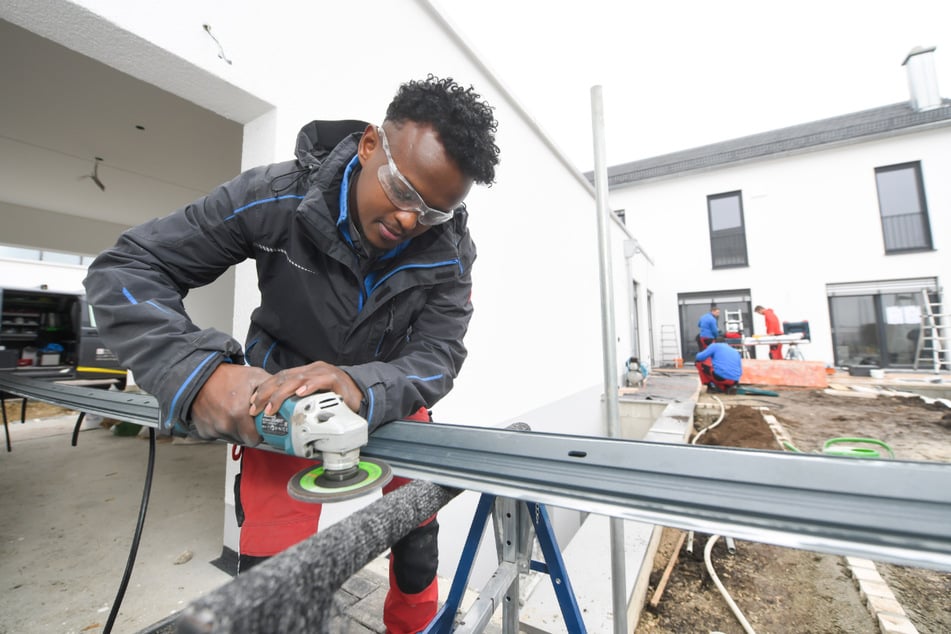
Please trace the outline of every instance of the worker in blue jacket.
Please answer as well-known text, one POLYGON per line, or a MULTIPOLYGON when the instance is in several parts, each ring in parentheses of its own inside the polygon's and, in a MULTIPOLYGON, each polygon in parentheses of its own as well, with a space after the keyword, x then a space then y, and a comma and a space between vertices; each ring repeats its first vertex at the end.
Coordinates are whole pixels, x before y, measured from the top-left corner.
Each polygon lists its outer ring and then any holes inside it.
MULTIPOLYGON (((406 418, 429 420, 429 410, 450 391, 468 353, 463 341, 473 311, 471 271, 476 255, 463 202, 474 183, 492 184, 498 159, 493 110, 473 89, 433 75, 401 85, 379 124, 353 120, 313 121, 301 128, 294 159, 252 168, 177 211, 128 230, 90 266, 85 285, 103 340, 134 373, 137 383, 158 399, 163 427, 205 438, 221 438, 241 443, 241 473, 235 496, 240 535, 239 571, 244 571, 312 535, 318 528, 322 506, 293 500, 287 493, 287 480, 313 461, 253 447, 262 441, 253 420, 259 413, 274 414, 286 398, 334 390, 352 410, 367 420, 370 432, 389 421, 406 418), (261 304, 250 314, 250 327, 243 345, 231 335, 193 323, 182 302, 189 289, 207 285, 231 267, 249 259, 255 262, 261 304)), ((391 547, 390 588, 383 605, 383 623, 390 634, 413 634, 423 630, 438 610, 437 564, 438 526, 435 515, 391 547)), ((407 481, 394 478, 384 493, 407 481)))
POLYGON ((742 374, 742 361, 740 353, 734 348, 728 344, 720 342, 713 342, 696 356, 696 365, 702 384, 707 386, 708 392, 736 393, 738 384, 742 374))
POLYGON ((714 305, 709 312, 703 315, 698 322, 699 333, 696 339, 699 351, 702 351, 720 336, 718 325, 718 320, 720 313, 720 309, 714 305))

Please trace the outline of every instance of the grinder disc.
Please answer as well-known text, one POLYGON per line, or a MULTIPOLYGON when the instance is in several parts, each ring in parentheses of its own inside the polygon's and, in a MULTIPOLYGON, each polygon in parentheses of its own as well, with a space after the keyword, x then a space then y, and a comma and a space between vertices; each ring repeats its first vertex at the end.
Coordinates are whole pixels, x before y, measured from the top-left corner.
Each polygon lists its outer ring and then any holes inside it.
POLYGON ((393 476, 390 466, 385 462, 366 459, 360 461, 357 466, 345 473, 335 473, 327 472, 323 465, 319 464, 299 472, 289 480, 287 488, 289 496, 299 501, 311 503, 324 503, 340 501, 356 498, 387 484, 393 476))

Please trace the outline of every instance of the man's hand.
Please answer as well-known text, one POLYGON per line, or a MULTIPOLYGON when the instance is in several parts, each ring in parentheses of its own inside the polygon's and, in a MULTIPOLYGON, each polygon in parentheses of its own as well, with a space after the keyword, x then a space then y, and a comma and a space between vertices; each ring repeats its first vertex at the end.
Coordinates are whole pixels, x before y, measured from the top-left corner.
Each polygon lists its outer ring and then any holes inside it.
POLYGON ((320 391, 331 391, 337 393, 351 410, 358 413, 364 395, 355 382, 347 373, 335 366, 324 362, 319 361, 311 364, 281 371, 260 384, 249 400, 250 408, 247 412, 252 418, 262 411, 268 415, 277 412, 284 400, 292 396, 302 397, 320 391))
POLYGON ((200 437, 208 439, 224 439, 244 445, 255 446, 262 440, 255 427, 253 416, 249 415, 248 405, 253 395, 260 385, 270 379, 271 375, 261 368, 234 364, 222 363, 207 380, 192 403, 190 414, 190 420, 200 437))

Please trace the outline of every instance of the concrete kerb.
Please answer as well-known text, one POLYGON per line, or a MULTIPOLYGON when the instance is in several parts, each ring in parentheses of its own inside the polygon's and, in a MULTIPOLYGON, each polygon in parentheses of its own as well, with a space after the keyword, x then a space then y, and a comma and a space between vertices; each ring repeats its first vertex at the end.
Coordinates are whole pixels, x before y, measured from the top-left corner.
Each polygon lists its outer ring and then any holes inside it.
MULTIPOLYGON (((694 413, 700 392, 699 381, 696 381, 696 387, 688 397, 681 400, 676 400, 668 404, 661 415, 652 425, 643 440, 650 442, 679 443, 686 443, 693 429, 694 413)), ((655 525, 646 547, 640 556, 641 566, 629 599, 628 610, 628 622, 631 632, 636 629, 646 601, 653 564, 660 544, 664 526, 655 525)))

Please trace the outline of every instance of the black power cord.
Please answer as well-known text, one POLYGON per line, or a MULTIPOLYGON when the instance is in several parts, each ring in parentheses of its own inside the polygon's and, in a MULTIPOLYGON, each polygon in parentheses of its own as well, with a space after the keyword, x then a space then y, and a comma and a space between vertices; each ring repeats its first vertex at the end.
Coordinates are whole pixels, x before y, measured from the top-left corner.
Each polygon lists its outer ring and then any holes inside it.
POLYGON ((103 630, 103 634, 109 634, 114 624, 130 578, 134 564, 145 520, 149 499, 154 467, 156 449, 155 432, 154 427, 149 427, 149 455, 145 483, 137 522, 125 570, 106 624, 103 630))

